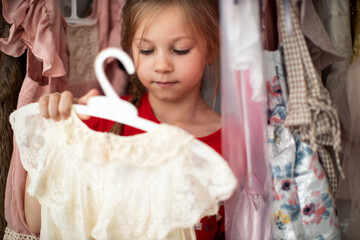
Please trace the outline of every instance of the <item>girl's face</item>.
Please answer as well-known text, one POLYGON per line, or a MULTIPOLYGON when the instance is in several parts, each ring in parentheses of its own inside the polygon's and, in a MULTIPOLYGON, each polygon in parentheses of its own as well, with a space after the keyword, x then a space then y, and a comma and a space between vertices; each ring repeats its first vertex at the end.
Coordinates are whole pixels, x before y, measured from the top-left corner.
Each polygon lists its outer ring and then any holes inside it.
POLYGON ((175 6, 168 6, 156 16, 150 24, 146 25, 146 19, 140 25, 135 33, 132 45, 132 53, 137 71, 137 75, 141 82, 148 90, 150 97, 154 97, 162 101, 170 101, 175 102, 191 96, 199 97, 203 72, 206 62, 206 41, 204 40, 202 45, 199 45, 186 29, 190 27, 184 21, 179 8, 175 6))

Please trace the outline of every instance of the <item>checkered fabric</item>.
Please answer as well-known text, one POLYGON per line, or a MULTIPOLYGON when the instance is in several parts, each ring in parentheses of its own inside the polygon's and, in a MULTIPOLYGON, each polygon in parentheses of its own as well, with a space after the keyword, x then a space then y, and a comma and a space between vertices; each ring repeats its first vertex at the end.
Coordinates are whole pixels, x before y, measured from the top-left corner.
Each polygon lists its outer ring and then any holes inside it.
POLYGON ((334 168, 332 159, 324 146, 332 146, 334 151, 337 167, 343 179, 345 174, 342 172, 339 154, 341 150, 341 139, 340 124, 337 112, 329 93, 322 83, 321 79, 315 69, 300 26, 299 21, 292 7, 289 7, 290 14, 285 12, 284 0, 277 0, 277 4, 279 9, 280 27, 280 31, 284 48, 285 65, 287 73, 287 78, 289 93, 288 105, 289 109, 284 125, 290 129, 293 133, 298 133, 304 142, 309 142, 314 151, 318 151, 322 164, 334 193, 337 191, 337 177, 334 168))

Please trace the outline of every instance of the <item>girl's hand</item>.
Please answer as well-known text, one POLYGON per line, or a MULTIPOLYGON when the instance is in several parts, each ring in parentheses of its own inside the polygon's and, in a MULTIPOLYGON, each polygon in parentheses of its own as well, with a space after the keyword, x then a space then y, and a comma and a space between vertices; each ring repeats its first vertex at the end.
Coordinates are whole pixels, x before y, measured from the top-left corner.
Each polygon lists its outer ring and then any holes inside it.
MULTIPOLYGON (((51 118, 55 120, 63 119, 67 119, 70 115, 71 112, 72 104, 81 104, 85 105, 90 97, 99 95, 98 90, 94 89, 90 89, 85 95, 78 99, 74 98, 73 94, 69 91, 65 91, 61 93, 54 93, 43 95, 39 100, 40 114, 45 118, 51 118)), ((88 119, 90 116, 80 115, 78 117, 82 120, 88 119)))

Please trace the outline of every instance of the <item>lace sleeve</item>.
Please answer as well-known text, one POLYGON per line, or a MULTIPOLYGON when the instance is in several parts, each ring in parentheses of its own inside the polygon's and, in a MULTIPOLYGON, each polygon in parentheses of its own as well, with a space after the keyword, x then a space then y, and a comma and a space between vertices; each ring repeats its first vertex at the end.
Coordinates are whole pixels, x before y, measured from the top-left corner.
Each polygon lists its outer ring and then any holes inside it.
POLYGON ((207 145, 195 139, 192 148, 192 155, 187 164, 193 178, 193 187, 198 188, 197 192, 203 192, 206 188, 206 199, 204 199, 204 203, 208 204, 207 209, 204 215, 213 215, 217 213, 218 209, 218 203, 227 199, 230 198, 237 184, 237 181, 233 173, 228 164, 223 157, 207 145))
POLYGON ((43 118, 38 114, 32 114, 36 111, 38 111, 38 103, 34 103, 25 106, 11 113, 10 118, 10 122, 12 126, 14 133, 15 139, 19 149, 21 161, 25 170, 27 171, 29 175, 31 180, 31 184, 29 186, 28 191, 31 195, 35 195, 36 189, 41 177, 41 173, 46 169, 45 154, 45 147, 46 143, 45 134, 45 127, 43 118))

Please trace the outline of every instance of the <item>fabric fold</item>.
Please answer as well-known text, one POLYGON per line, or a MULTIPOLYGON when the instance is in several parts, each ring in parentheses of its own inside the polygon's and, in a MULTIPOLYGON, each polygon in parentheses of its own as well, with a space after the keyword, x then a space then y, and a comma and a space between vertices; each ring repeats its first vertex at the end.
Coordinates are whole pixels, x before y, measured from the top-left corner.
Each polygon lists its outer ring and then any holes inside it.
MULTIPOLYGON (((46 4, 50 1, 36 1, 32 0, 24 1, 10 1, 6 0, 3 1, 4 7, 4 17, 8 23, 12 24, 9 37, 5 39, 0 39, 0 49, 8 55, 19 56, 23 54, 25 49, 29 49, 35 57, 33 60, 36 60, 41 63, 42 75, 46 77, 60 77, 66 75, 68 69, 66 68, 67 63, 63 61, 65 56, 68 52, 66 41, 56 41, 54 32, 62 32, 65 37, 65 28, 61 27, 61 21, 65 21, 62 17, 56 16, 57 12, 52 8, 58 6, 55 4, 46 4), (50 14, 54 15, 51 17, 48 15, 50 14)), ((29 61, 27 69, 32 69, 33 62, 29 61)), ((32 72, 27 72, 31 78, 35 80, 38 78, 32 78, 32 72)))
POLYGON ((314 152, 319 150, 320 157, 331 186, 336 194, 338 181, 337 176, 334 170, 332 159, 325 152, 324 146, 332 146, 335 156, 336 164, 341 176, 344 177, 341 167, 340 159, 341 143, 340 121, 335 107, 329 93, 322 83, 319 73, 316 71, 306 44, 305 39, 300 27, 299 18, 292 7, 289 8, 290 19, 286 19, 286 13, 283 1, 278 0, 277 3, 279 7, 280 23, 280 30, 284 45, 285 63, 287 73, 289 90, 289 110, 284 124, 294 133, 299 134, 302 141, 309 143, 314 152), (287 32, 287 20, 289 20, 291 25, 291 32, 287 32))

